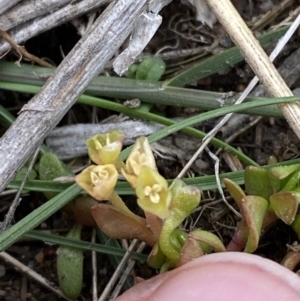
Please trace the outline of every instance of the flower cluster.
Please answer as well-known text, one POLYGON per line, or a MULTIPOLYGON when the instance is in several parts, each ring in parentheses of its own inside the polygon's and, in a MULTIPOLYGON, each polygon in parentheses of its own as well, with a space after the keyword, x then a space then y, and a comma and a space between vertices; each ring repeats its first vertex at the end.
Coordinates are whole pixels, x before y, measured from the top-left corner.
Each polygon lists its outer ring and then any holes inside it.
POLYGON ((195 254, 203 254, 208 252, 212 249, 219 251, 225 250, 220 240, 212 234, 194 230, 188 234, 178 228, 184 220, 200 204, 200 191, 197 187, 187 186, 182 180, 175 180, 171 188, 165 178, 159 174, 150 145, 146 137, 141 137, 137 139, 125 163, 121 162, 119 158, 124 137, 121 133, 115 130, 105 135, 96 135, 87 141, 88 152, 90 157, 97 165, 91 165, 76 177, 76 182, 80 186, 94 198, 99 201, 108 200, 111 204, 99 204, 91 206, 90 211, 96 223, 104 233, 113 238, 137 238, 144 241, 149 245, 153 246, 153 250, 149 256, 148 263, 155 268, 161 268, 165 266, 179 265, 192 259, 195 254), (137 204, 144 210, 146 219, 135 214, 130 210, 116 192, 115 188, 118 178, 120 172, 134 190, 137 197, 137 204))
POLYGON ((99 165, 91 165, 81 172, 76 178, 76 183, 80 186, 94 198, 99 201, 109 200, 115 188, 118 178, 118 172, 116 166, 118 162, 120 153, 122 148, 122 144, 124 137, 118 130, 114 130, 107 134, 100 134, 90 138, 86 143, 89 155, 92 161, 99 165))
MULTIPOLYGON (((121 169, 122 174, 135 190, 138 200, 139 206, 145 211, 152 213, 161 218, 166 218, 171 200, 171 193, 168 187, 167 181, 158 173, 154 157, 148 141, 146 137, 139 137, 136 142, 131 153, 121 169)), ((76 178, 77 184, 90 194, 94 198, 99 201, 108 200, 112 199, 113 193, 118 177, 118 166, 122 166, 120 163, 119 156, 122 148, 122 144, 124 137, 119 131, 115 130, 105 135, 100 134, 88 139, 86 143, 89 155, 92 161, 98 164, 90 166, 84 170, 76 178)))

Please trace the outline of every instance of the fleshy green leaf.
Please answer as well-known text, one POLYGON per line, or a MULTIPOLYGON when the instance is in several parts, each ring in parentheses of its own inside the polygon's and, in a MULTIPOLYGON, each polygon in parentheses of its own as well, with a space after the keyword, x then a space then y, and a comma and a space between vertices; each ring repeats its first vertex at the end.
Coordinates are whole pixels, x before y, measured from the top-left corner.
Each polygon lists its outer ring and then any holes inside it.
POLYGON ((194 239, 190 237, 188 237, 183 247, 182 246, 180 257, 178 261, 177 266, 180 266, 196 258, 204 255, 204 253, 198 242, 194 239))
POLYGON ((244 180, 245 178, 245 188, 248 195, 254 195, 262 197, 268 201, 270 196, 273 192, 269 179, 268 174, 266 169, 262 167, 251 166, 247 166, 245 169, 244 180))
POLYGON ((160 246, 163 252, 167 257, 168 259, 177 263, 180 257, 181 248, 185 241, 185 237, 183 237, 183 241, 179 242, 180 237, 174 238, 179 230, 177 228, 183 221, 186 217, 190 215, 195 208, 199 205, 200 201, 200 190, 193 186, 183 186, 183 185, 180 180, 176 180, 180 182, 174 184, 176 188, 172 191, 172 196, 173 195, 168 217, 165 219, 161 233, 160 238, 160 246))
POLYGON ((293 164, 295 165, 281 166, 277 166, 267 170, 269 180, 273 190, 273 194, 279 191, 284 188, 285 185, 288 181, 291 175, 298 170, 299 170, 300 166, 299 164, 293 164))
POLYGON ((245 220, 249 230, 249 234, 246 246, 244 252, 252 253, 257 249, 261 232, 262 226, 263 221, 268 207, 268 203, 265 199, 258 196, 246 196, 242 201, 243 216, 245 220))
MULTIPOLYGON (((66 246, 61 246, 57 251, 57 270, 59 285, 64 295, 72 300, 74 300, 78 298, 81 292, 83 280, 83 251, 82 249, 66 246)), ((81 232, 81 226, 75 225, 67 236, 69 238, 80 240, 81 232)))
POLYGON ((193 239, 199 242, 201 242, 205 243, 211 247, 215 252, 224 252, 227 250, 226 249, 219 237, 214 234, 210 232, 198 229, 197 229, 193 231, 191 231, 188 235, 188 237, 193 239))
POLYGON ((242 189, 241 189, 239 185, 238 185, 233 181, 227 178, 224 178, 223 181, 228 191, 239 207, 241 210, 241 204, 242 200, 246 195, 242 189))
POLYGON ((298 239, 300 239, 300 214, 297 214, 295 217, 295 218, 292 224, 291 225, 293 229, 297 234, 298 235, 298 239))
MULTIPOLYGON (((67 167, 55 154, 51 152, 46 152, 41 158, 39 164, 39 175, 41 180, 53 180, 53 179, 65 176, 71 176, 74 174, 67 167)), ((58 194, 54 192, 44 192, 45 196, 49 199, 50 199, 56 195, 58 194)))
POLYGON ((287 224, 290 225, 294 220, 296 216, 298 209, 300 198, 300 193, 294 192, 288 192, 284 191, 286 192, 279 192, 274 194, 270 197, 270 201, 271 207, 274 211, 277 216, 287 224))
POLYGON ((298 170, 291 174, 291 175, 288 180, 284 186, 281 190, 282 191, 292 191, 298 187, 299 187, 300 173, 300 171, 298 170))
POLYGON ((149 266, 156 269, 160 269, 166 261, 166 257, 162 251, 159 246, 159 243, 156 243, 153 247, 148 257, 147 262, 149 266))

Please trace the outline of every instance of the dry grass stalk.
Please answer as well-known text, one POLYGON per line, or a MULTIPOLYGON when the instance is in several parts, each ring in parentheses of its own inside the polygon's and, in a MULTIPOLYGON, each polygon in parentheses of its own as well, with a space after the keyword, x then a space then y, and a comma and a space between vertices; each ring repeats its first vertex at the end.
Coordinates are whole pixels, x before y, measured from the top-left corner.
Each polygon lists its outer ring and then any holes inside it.
MULTIPOLYGON (((209 5, 232 39, 239 48, 243 55, 270 95, 277 97, 283 97, 292 96, 293 94, 284 81, 274 66, 270 61, 268 57, 252 33, 229 0, 217 1, 219 0, 207 0, 209 5)), ((290 103, 288 104, 282 104, 278 106, 287 120, 290 126, 298 137, 300 139, 300 107, 299 103, 290 103)))

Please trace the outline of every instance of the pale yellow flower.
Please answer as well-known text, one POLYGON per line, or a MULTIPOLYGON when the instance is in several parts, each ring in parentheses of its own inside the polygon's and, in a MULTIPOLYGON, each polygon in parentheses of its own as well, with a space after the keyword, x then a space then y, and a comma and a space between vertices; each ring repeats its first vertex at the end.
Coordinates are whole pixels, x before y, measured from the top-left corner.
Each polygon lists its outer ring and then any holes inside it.
POLYGON ((86 143, 88 150, 88 154, 92 161, 100 165, 111 164, 115 163, 117 160, 121 151, 124 138, 123 134, 117 130, 113 130, 109 133, 105 134, 99 134, 92 137, 87 140, 86 143))
POLYGON ((138 204, 144 211, 152 213, 161 218, 165 218, 168 214, 171 201, 171 193, 168 187, 167 181, 155 170, 147 166, 143 166, 140 171, 139 175, 137 179, 136 194, 138 198, 138 204))
POLYGON ((156 171, 156 165, 154 157, 149 143, 147 137, 141 137, 137 139, 132 151, 126 161, 126 165, 125 169, 122 169, 122 173, 126 180, 131 184, 134 189, 137 184, 137 179, 141 171, 142 167, 146 166, 156 171))
POLYGON ((107 164, 105 165, 97 165, 99 166, 92 165, 85 169, 80 174, 76 176, 76 180, 77 184, 81 187, 87 192, 94 198, 100 201, 104 200, 108 200, 113 192, 118 179, 118 173, 114 164, 107 164))

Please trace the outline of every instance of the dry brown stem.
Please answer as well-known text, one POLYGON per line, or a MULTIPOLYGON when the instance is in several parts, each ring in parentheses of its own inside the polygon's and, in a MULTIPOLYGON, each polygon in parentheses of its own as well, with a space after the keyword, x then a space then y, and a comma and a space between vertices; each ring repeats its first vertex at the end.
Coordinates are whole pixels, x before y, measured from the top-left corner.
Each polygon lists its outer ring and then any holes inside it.
POLYGON ((20 65, 20 61, 21 61, 23 57, 42 66, 52 68, 50 67, 54 67, 53 65, 49 63, 44 60, 39 58, 36 56, 29 53, 24 47, 20 46, 14 42, 11 38, 4 30, 0 29, 0 36, 1 36, 10 44, 11 48, 15 50, 19 56, 18 65, 20 65))

